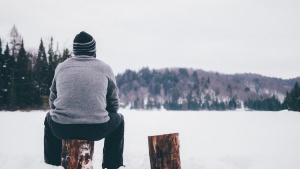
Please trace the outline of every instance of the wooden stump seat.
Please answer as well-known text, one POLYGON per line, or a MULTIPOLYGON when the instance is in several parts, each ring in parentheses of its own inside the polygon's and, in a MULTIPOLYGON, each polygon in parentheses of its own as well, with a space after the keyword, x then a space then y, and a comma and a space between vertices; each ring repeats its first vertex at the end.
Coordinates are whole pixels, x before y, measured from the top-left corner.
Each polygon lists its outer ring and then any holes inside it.
POLYGON ((82 140, 75 140, 65 139, 67 140, 62 140, 62 149, 61 160, 61 164, 64 169, 93 169, 92 161, 93 157, 94 149, 94 141, 82 140))

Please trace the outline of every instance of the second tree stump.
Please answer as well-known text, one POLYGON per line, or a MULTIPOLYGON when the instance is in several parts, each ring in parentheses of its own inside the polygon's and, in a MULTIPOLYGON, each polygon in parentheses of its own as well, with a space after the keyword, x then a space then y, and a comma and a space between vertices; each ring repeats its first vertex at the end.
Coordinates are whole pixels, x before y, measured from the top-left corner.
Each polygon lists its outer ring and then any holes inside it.
POLYGON ((178 133, 174 133, 172 134, 167 134, 163 135, 151 136, 148 137, 149 151, 150 161, 151 165, 151 169, 181 169, 180 155, 179 150, 180 145, 179 142, 178 133))

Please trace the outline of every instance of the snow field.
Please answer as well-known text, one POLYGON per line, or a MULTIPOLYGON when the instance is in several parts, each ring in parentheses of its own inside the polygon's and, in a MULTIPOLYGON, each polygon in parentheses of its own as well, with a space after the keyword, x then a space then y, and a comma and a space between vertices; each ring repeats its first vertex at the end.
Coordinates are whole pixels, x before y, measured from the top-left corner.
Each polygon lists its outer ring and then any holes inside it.
MULTIPOLYGON (((127 110, 119 110, 125 116, 125 138, 124 163, 127 169, 150 169, 150 165, 148 151, 148 136, 178 132, 180 141, 180 151, 182 166, 183 169, 280 169, 284 168, 289 169, 300 169, 300 113, 287 111, 273 112, 241 111, 183 111, 149 111, 127 110)), ((46 111, 17 112, 7 112, 1 111, 0 116, 0 169, 58 169, 59 167, 48 165, 43 162, 43 124, 46 111)), ((103 141, 96 141, 93 165, 95 169, 101 169, 103 141)))

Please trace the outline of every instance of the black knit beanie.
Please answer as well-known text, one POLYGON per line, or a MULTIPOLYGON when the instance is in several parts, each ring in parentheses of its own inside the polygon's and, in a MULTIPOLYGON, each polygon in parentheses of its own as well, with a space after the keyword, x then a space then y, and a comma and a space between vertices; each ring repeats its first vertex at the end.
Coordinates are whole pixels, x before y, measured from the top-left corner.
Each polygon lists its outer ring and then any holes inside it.
POLYGON ((78 55, 85 55, 92 56, 96 57, 96 43, 93 37, 87 33, 83 31, 81 32, 75 36, 73 43, 73 52, 75 56, 78 55))

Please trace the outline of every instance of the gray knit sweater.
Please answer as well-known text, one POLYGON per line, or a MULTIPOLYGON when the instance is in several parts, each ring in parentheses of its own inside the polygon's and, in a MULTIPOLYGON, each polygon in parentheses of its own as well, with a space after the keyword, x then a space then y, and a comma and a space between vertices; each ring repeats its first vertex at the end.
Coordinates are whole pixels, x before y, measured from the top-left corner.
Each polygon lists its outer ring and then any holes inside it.
POLYGON ((98 124, 107 122, 109 119, 108 113, 117 113, 119 106, 118 89, 116 83, 115 77, 110 67, 103 62, 92 57, 80 56, 76 56, 68 59, 57 66, 52 84, 50 88, 50 95, 49 99, 50 103, 50 114, 53 121, 63 124, 98 124))

